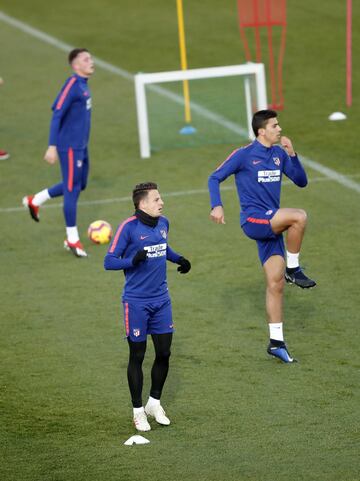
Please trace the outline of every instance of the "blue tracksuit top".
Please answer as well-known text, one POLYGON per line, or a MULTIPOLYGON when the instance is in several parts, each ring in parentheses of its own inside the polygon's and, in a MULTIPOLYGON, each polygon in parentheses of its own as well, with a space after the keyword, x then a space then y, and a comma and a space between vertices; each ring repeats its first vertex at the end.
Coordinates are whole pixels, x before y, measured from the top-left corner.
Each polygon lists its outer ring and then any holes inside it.
POLYGON ((50 127, 49 145, 55 145, 59 151, 66 151, 70 148, 77 149, 83 149, 87 148, 89 139, 91 119, 91 96, 88 84, 88 79, 74 74, 67 79, 52 106, 53 114, 50 127))
POLYGON ((241 226, 245 223, 248 216, 255 212, 273 210, 280 208, 281 181, 283 173, 297 185, 304 188, 307 184, 307 177, 304 169, 297 156, 290 157, 282 147, 276 145, 267 148, 255 139, 251 144, 236 150, 210 175, 208 182, 210 196, 211 208, 222 205, 220 193, 220 183, 234 173, 236 186, 241 207, 240 220, 241 226))
POLYGON ((167 243, 168 239, 169 223, 167 219, 163 216, 159 217, 158 223, 155 227, 151 227, 143 223, 134 215, 127 219, 118 226, 117 230, 104 260, 104 266, 106 270, 124 270, 125 276, 125 283, 123 291, 123 301, 140 300, 140 301, 149 300, 161 300, 169 297, 168 291, 166 271, 166 261, 168 260, 174 263, 178 262, 181 256, 172 250, 167 243), (132 260, 136 253, 144 248, 147 252, 147 259, 133 267, 132 260))

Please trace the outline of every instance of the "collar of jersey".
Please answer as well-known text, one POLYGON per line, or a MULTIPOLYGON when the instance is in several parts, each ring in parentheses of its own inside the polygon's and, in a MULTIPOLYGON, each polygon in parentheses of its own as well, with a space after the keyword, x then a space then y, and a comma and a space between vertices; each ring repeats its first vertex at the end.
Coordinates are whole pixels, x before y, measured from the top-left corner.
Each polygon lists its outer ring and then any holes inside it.
POLYGON ((77 75, 79 74, 74 73, 73 75, 81 82, 86 83, 88 82, 88 78, 77 75))
POLYGON ((260 148, 260 151, 269 152, 272 148, 274 146, 268 147, 264 145, 256 139, 255 138, 254 143, 259 150, 260 148))
POLYGON ((152 227, 156 227, 158 223, 159 219, 159 217, 153 217, 143 211, 139 209, 136 209, 135 214, 135 215, 139 221, 148 226, 152 227))

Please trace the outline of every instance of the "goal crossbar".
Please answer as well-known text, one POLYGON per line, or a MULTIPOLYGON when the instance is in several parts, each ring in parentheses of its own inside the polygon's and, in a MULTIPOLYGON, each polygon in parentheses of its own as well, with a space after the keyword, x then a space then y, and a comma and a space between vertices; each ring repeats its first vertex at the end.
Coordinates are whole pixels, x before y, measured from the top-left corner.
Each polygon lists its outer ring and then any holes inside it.
MULTIPOLYGON (((251 127, 251 122, 252 114, 251 105, 252 105, 249 80, 252 75, 255 80, 255 86, 256 98, 255 100, 256 110, 267 109, 267 101, 264 64, 260 63, 249 63, 239 65, 216 67, 193 69, 163 72, 149 73, 139 73, 135 75, 135 88, 137 115, 140 149, 140 154, 142 158, 150 158, 150 141, 146 94, 145 87, 150 84, 157 84, 169 82, 237 76, 244 76, 246 108, 247 114, 247 132, 250 139, 253 138, 251 127)), ((164 88, 156 88, 156 92, 170 98, 177 102, 183 102, 182 98, 171 93, 164 88)), ((213 120, 216 118, 216 114, 208 111, 207 109, 199 106, 204 115, 213 120)))

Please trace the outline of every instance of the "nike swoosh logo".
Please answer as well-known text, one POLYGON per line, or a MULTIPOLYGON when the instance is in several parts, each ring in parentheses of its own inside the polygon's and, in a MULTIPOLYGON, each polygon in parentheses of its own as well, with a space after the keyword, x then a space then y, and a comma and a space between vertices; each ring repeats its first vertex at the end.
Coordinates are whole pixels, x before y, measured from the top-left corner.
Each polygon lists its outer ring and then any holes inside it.
POLYGON ((256 165, 262 162, 261 160, 257 160, 257 162, 255 159, 252 163, 255 165, 256 165))
POLYGON ((140 239, 143 240, 149 237, 149 235, 145 236, 140 236, 140 239))

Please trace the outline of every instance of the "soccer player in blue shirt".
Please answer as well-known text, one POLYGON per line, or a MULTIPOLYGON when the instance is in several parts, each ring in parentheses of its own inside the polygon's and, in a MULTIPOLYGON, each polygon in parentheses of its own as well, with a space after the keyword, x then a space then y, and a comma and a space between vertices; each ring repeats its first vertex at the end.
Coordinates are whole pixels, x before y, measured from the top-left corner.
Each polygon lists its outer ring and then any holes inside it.
POLYGON ((86 188, 89 169, 88 144, 90 132, 91 114, 91 96, 88 84, 88 80, 94 71, 94 62, 88 50, 83 48, 77 48, 70 52, 68 58, 69 63, 74 73, 66 81, 54 102, 52 107, 53 113, 50 127, 49 144, 44 159, 53 166, 59 159, 62 173, 62 182, 41 191, 34 195, 23 197, 23 205, 28 207, 31 217, 39 223, 39 208, 43 203, 52 198, 60 196, 64 197, 64 213, 67 237, 64 243, 64 247, 78 257, 87 257, 87 253, 80 241, 77 226, 77 203, 80 192, 86 188))
POLYGON ((281 131, 276 112, 272 110, 263 110, 255 113, 252 122, 253 130, 256 138, 251 144, 236 150, 210 175, 208 183, 211 203, 211 220, 218 224, 225 224, 224 211, 220 194, 220 185, 229 175, 234 175, 241 207, 240 220, 241 227, 246 235, 257 242, 259 257, 264 269, 266 281, 266 309, 271 339, 266 352, 288 363, 294 362, 287 349, 283 335, 283 317, 282 306, 285 280, 302 288, 311 288, 317 284, 306 276, 299 265, 299 255, 307 221, 307 216, 305 210, 290 208, 280 208, 281 179, 283 173, 297 185, 304 188, 307 184, 307 177, 305 171, 296 154, 290 139, 281 135, 281 131), (287 248, 285 265, 285 248, 282 233, 287 231, 287 248))
POLYGON ((160 399, 169 368, 170 349, 174 330, 171 305, 167 284, 166 269, 167 260, 180 266, 176 269, 183 274, 189 272, 191 265, 189 261, 171 249, 168 243, 169 221, 162 215, 163 203, 156 184, 150 182, 136 185, 133 191, 134 214, 119 225, 104 261, 105 270, 123 270, 125 275, 125 284, 122 297, 125 329, 129 347, 129 359, 127 373, 133 408, 133 418, 136 429, 140 431, 147 431, 151 429, 147 419, 147 415, 154 417, 159 424, 169 425, 170 421, 160 403, 160 399), (151 385, 150 396, 144 409, 142 401, 143 375, 142 366, 146 350, 148 333, 151 335, 155 350, 155 358, 151 373, 151 385))

